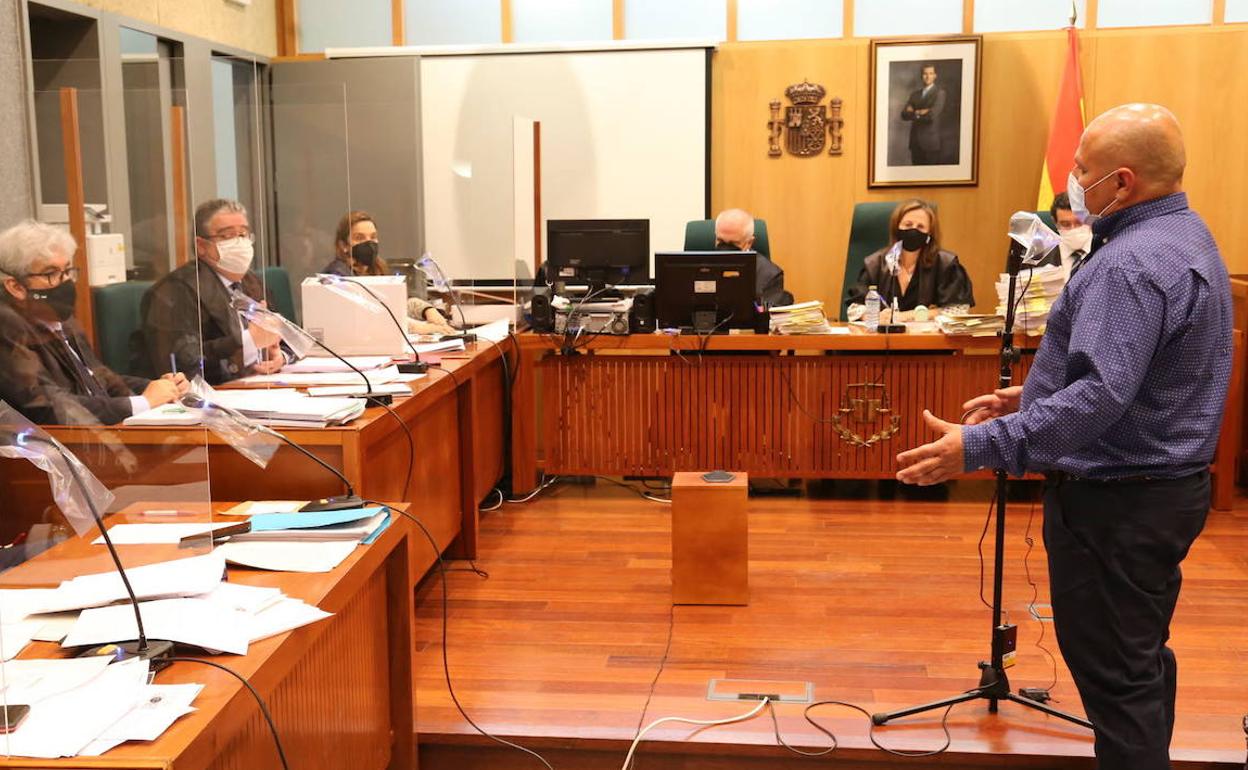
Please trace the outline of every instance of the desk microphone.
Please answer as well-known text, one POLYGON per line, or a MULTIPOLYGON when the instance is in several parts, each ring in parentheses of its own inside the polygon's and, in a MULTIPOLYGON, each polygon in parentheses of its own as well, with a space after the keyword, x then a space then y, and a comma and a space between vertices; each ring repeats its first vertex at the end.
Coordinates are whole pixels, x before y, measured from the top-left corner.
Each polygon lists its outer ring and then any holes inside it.
POLYGON ((313 501, 303 506, 300 510, 308 512, 343 510, 365 507, 363 500, 356 495, 353 485, 343 473, 285 435, 264 425, 259 424, 232 408, 212 402, 200 395, 188 392, 181 397, 180 402, 186 407, 200 409, 213 409, 227 416, 235 422, 247 428, 278 439, 327 470, 340 480, 347 490, 345 495, 333 496, 313 501))
POLYGON ((32 429, 16 430, 9 428, 0 428, 0 442, 20 446, 37 443, 50 447, 58 453, 64 461, 99 530, 126 591, 134 612, 138 640, 92 647, 82 653, 83 657, 111 655, 120 660, 136 658, 149 661, 153 672, 169 664, 166 660, 173 654, 173 643, 165 640, 149 640, 146 635, 138 600, 106 527, 91 495, 76 466, 77 458, 54 438, 41 436, 32 429))
POLYGON ((327 274, 323 274, 317 277, 320 284, 332 288, 341 283, 348 283, 358 286, 364 291, 379 305, 383 308, 410 349, 413 357, 411 365, 400 365, 400 371, 407 373, 425 373, 428 368, 427 364, 422 363, 418 352, 404 328, 388 305, 364 283, 353 278, 339 276, 327 274))

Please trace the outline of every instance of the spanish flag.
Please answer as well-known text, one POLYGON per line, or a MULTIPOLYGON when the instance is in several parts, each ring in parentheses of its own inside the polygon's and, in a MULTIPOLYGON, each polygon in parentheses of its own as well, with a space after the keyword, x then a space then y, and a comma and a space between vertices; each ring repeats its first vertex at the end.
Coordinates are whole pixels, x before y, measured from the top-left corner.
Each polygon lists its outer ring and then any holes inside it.
POLYGON ((1067 180, 1084 126, 1084 103, 1079 61, 1077 33, 1073 25, 1067 28, 1068 40, 1068 51, 1055 110, 1053 114, 1045 159, 1042 169, 1036 210, 1047 210, 1056 194, 1066 191, 1067 180))

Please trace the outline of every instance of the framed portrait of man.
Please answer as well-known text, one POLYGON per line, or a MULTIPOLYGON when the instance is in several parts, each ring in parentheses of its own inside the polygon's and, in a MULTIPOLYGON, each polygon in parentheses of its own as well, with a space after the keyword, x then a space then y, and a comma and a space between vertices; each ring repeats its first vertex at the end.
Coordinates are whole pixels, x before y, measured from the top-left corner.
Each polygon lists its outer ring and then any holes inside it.
POLYGON ((868 187, 977 185, 977 170, 981 36, 951 36, 934 38, 906 38, 871 40, 871 65, 868 187))

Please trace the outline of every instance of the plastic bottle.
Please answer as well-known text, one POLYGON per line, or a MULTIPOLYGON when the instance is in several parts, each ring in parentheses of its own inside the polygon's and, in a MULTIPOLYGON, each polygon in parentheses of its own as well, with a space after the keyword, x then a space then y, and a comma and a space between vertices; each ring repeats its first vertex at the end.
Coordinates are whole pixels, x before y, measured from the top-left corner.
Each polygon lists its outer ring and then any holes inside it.
POLYGON ((882 299, 875 285, 870 285, 865 300, 865 312, 863 318, 866 327, 869 332, 876 332, 878 329, 882 299))

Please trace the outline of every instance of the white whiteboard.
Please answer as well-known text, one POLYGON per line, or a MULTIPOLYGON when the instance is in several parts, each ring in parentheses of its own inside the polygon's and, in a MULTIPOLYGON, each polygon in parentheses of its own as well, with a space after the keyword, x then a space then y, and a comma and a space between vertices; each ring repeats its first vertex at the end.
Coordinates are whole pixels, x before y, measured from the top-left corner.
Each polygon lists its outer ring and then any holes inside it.
POLYGON ((542 217, 546 219, 650 219, 651 251, 682 248, 685 222, 706 217, 707 183, 707 110, 708 58, 705 48, 669 50, 629 50, 422 57, 420 67, 425 246, 453 279, 509 279, 517 274, 516 255, 526 253, 515 226, 514 118, 521 117, 541 122, 542 217))

